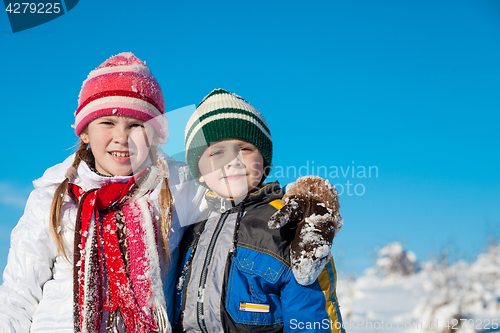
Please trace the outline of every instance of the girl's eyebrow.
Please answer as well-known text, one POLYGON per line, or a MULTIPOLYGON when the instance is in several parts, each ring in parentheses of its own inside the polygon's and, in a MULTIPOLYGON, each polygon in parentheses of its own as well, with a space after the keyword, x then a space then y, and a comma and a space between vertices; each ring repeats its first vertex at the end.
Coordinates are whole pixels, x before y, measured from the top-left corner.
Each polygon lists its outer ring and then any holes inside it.
POLYGON ((103 116, 99 118, 100 120, 105 121, 114 121, 114 119, 112 117, 108 116, 103 116))
POLYGON ((146 123, 146 121, 140 119, 132 118, 131 119, 127 119, 127 123, 140 124, 141 124, 141 125, 146 123))

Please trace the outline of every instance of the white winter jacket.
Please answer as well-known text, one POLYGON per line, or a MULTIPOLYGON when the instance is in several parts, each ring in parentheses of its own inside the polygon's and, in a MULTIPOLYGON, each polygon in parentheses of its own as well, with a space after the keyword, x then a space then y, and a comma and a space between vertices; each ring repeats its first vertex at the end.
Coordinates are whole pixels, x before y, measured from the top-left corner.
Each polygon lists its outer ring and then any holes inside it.
MULTIPOLYGON (((41 178, 33 182, 35 188, 30 194, 24 213, 16 227, 12 230, 8 262, 3 275, 4 284, 0 286, 0 332, 43 332, 52 333, 73 332, 73 262, 69 263, 60 255, 50 233, 49 220, 49 212, 55 189, 63 180, 67 170, 72 164, 74 156, 70 156, 62 163, 48 169, 41 178)), ((178 246, 185 226, 194 222, 205 205, 204 198, 205 189, 192 180, 187 165, 166 157, 170 172, 170 184, 175 206, 170 243, 172 263, 176 265, 178 256, 178 246)), ((64 199, 61 228, 66 244, 66 252, 71 262, 73 257, 74 228, 77 211, 77 205, 66 195, 64 199)), ((130 177, 105 177, 92 172, 85 162, 81 162, 77 170, 77 174, 73 182, 86 190, 100 187, 105 183, 122 180, 130 177)), ((169 311, 169 317, 172 319, 173 295, 177 270, 168 268, 164 280, 165 297, 169 311)), ((155 206, 159 192, 159 186, 150 196, 155 206)))

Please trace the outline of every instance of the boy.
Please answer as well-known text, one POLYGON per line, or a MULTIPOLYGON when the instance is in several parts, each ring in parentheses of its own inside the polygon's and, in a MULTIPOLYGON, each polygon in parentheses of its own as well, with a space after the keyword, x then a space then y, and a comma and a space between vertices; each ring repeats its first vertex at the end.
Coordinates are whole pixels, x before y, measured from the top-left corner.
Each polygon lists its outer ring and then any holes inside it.
POLYGON ((206 195, 208 205, 202 222, 192 226, 186 231, 181 247, 182 264, 176 300, 176 324, 173 332, 261 332, 318 331, 343 332, 341 317, 335 293, 335 269, 331 260, 309 286, 300 285, 293 276, 290 261, 294 253, 312 253, 320 257, 322 241, 304 239, 298 244, 291 244, 295 234, 313 229, 319 233, 331 235, 330 244, 341 225, 336 192, 328 183, 313 177, 297 181, 286 197, 290 210, 272 220, 275 227, 281 226, 284 219, 297 219, 295 207, 300 207, 309 217, 293 228, 287 225, 278 230, 269 229, 267 220, 282 207, 283 193, 278 182, 262 184, 270 169, 272 158, 272 138, 266 122, 261 113, 240 97, 221 89, 216 89, 204 98, 186 126, 186 152, 187 162, 194 177, 211 190, 206 195), (316 188, 327 189, 328 194, 318 192, 316 188), (304 189, 309 196, 300 196, 304 189))

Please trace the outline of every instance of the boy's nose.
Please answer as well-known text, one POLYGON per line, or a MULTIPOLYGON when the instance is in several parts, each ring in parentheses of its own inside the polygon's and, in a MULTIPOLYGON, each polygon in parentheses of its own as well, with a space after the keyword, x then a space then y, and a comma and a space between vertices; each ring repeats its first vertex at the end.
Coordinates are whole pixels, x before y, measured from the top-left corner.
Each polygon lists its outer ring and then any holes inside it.
POLYGON ((244 165, 243 161, 241 157, 241 154, 237 154, 235 158, 226 165, 227 170, 228 169, 232 167, 236 167, 240 168, 245 166, 244 165))

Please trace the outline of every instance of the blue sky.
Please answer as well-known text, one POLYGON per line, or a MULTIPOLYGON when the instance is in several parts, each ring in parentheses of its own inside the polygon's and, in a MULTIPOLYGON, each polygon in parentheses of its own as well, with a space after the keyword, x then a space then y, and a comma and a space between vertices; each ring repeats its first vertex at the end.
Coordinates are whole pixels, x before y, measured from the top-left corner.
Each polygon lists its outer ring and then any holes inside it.
POLYGON ((400 241, 422 260, 450 245, 455 256, 472 259, 485 247, 489 236, 500 237, 499 115, 500 99, 500 3, 492 0, 396 1, 192 1, 188 3, 168 1, 107 1, 98 3, 82 0, 72 11, 46 24, 15 34, 11 32, 6 13, 0 14, 0 61, 2 68, 0 95, 3 123, 0 139, 4 153, 0 169, 0 270, 6 265, 10 231, 20 217, 33 180, 41 176, 45 169, 61 161, 71 153, 76 139, 71 127, 81 84, 89 72, 110 56, 129 50, 148 64, 162 86, 168 110, 176 110, 169 121, 171 136, 165 150, 174 155, 182 150, 183 129, 193 107, 214 88, 223 88, 241 95, 260 110, 267 119, 273 135, 275 172, 271 178, 286 184, 302 171, 328 170, 331 182, 344 190, 340 200, 345 226, 336 239, 333 251, 339 271, 358 274, 373 263, 374 249, 390 241, 400 241), (372 166, 371 178, 357 173, 372 166), (339 169, 338 177, 330 172, 339 169))

